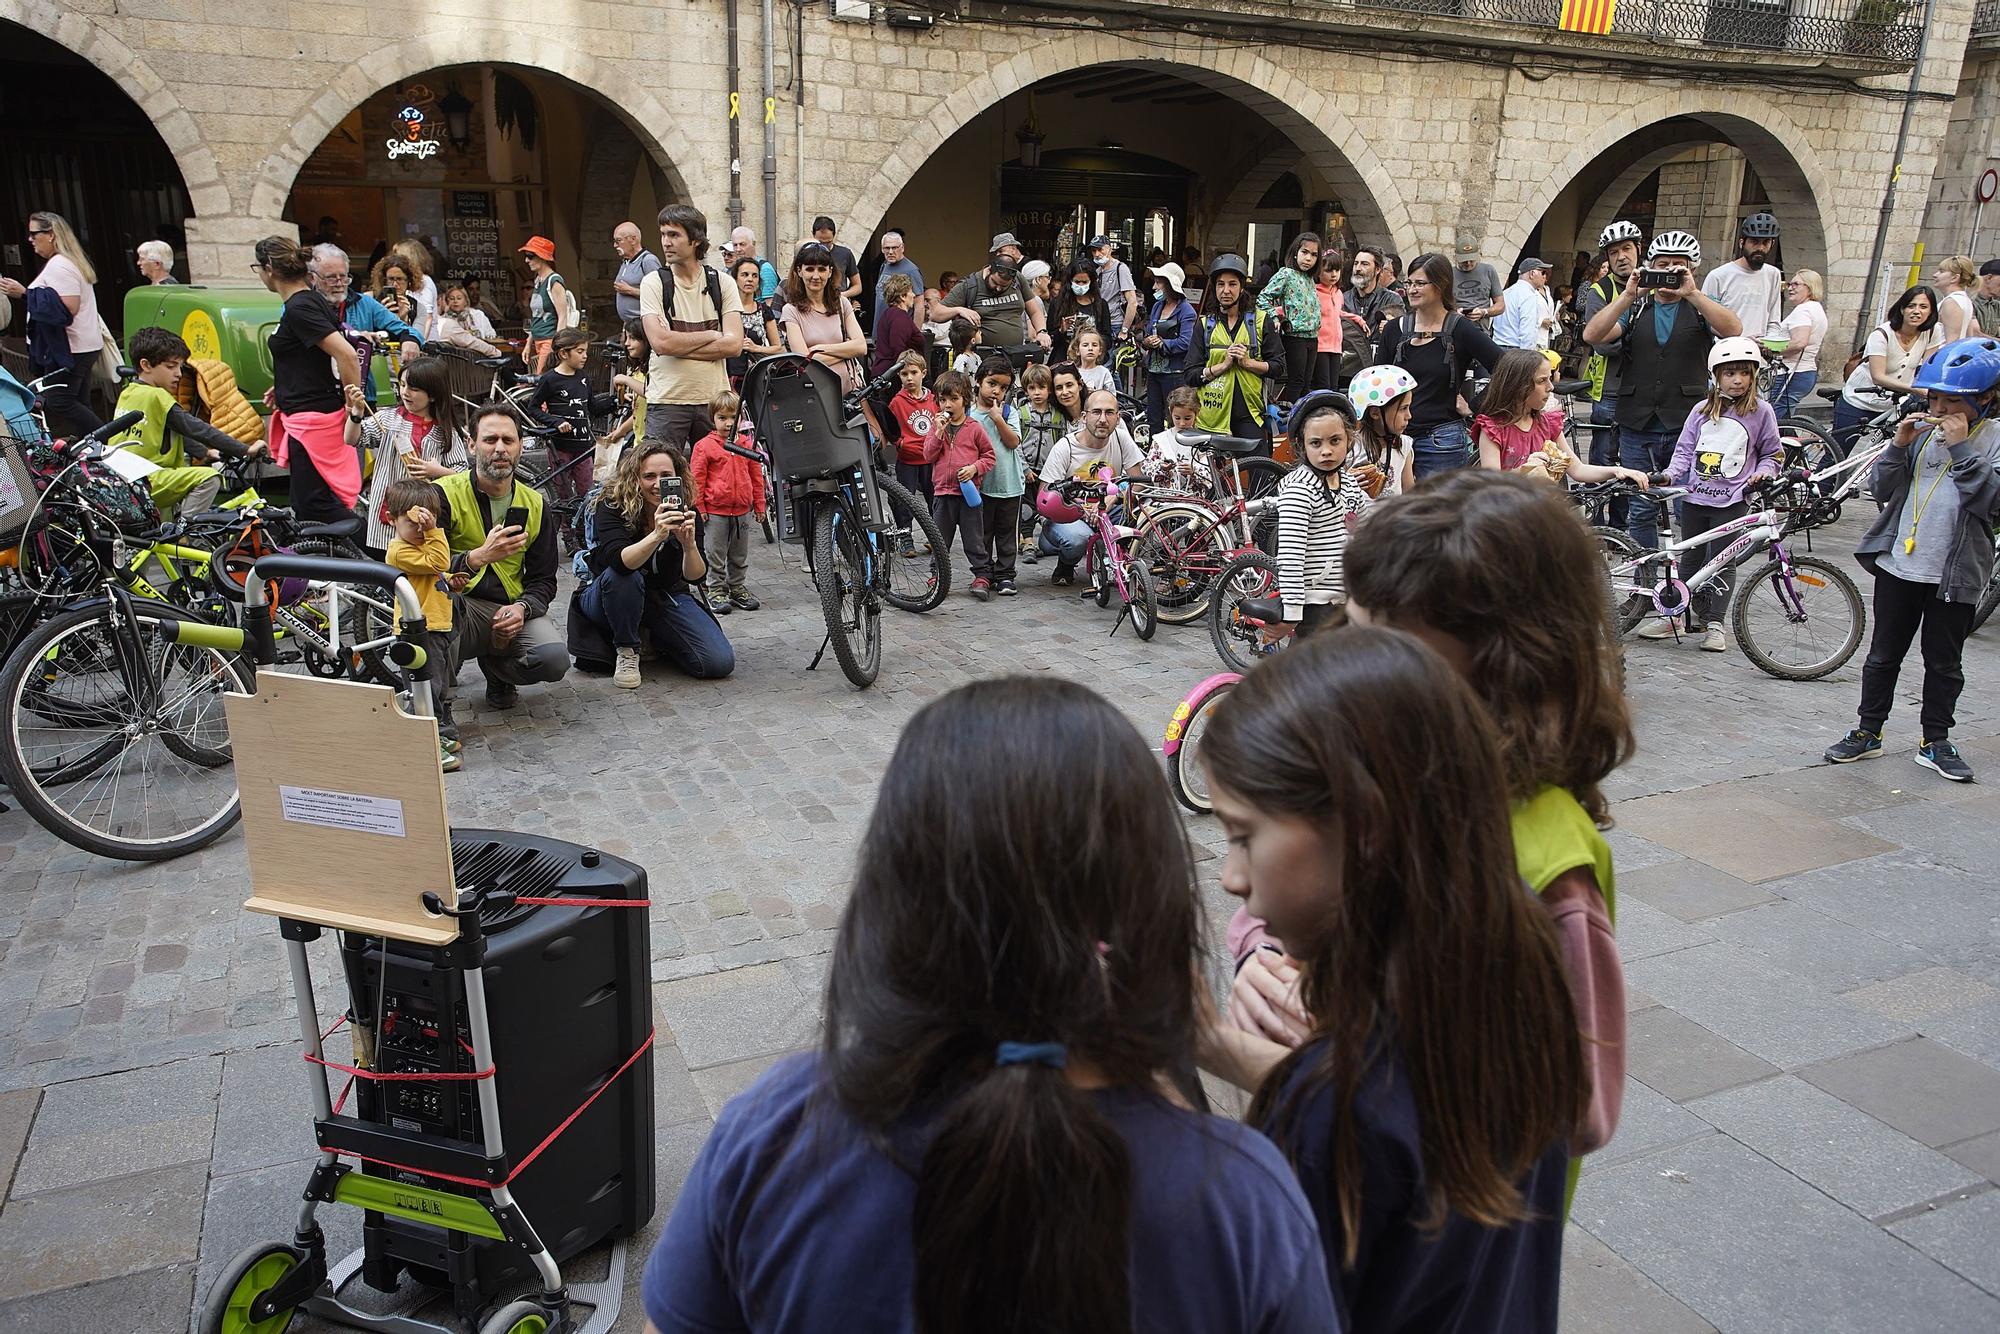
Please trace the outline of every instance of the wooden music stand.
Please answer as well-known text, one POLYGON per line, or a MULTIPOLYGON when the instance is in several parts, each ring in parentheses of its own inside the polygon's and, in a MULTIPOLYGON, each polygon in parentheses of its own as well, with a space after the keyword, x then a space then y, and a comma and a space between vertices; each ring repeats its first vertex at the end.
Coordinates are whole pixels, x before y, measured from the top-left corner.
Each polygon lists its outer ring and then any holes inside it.
POLYGON ((250 910, 338 929, 430 945, 450 944, 459 934, 455 919, 429 913, 421 899, 429 891, 452 903, 455 884, 435 721, 401 712, 394 691, 384 686, 259 670, 257 695, 229 694, 225 703, 240 796, 253 895, 244 906, 250 910))

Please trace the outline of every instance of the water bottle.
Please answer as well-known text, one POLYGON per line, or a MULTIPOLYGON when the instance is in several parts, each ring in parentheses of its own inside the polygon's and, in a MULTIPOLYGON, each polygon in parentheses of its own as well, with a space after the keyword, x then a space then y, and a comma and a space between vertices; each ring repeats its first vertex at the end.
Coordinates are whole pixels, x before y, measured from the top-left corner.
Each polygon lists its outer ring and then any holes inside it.
POLYGON ((983 497, 975 480, 964 480, 959 483, 959 488, 964 501, 968 508, 979 508, 983 502, 983 497))

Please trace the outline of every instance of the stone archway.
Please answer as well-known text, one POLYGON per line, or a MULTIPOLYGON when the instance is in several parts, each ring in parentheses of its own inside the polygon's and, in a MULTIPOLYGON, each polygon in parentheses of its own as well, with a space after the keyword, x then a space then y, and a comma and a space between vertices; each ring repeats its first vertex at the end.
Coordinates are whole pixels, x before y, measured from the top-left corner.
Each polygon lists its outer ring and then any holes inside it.
POLYGON ((675 118, 648 87, 630 78, 625 66, 549 40, 545 34, 514 28, 461 27, 417 36, 373 50, 312 93, 299 111, 290 137, 272 149, 257 170, 242 211, 254 217, 279 218, 301 166, 340 121, 380 89, 437 67, 482 64, 515 65, 572 82, 612 109, 666 177, 670 189, 678 198, 696 198, 688 176, 700 159, 675 118))
POLYGON ((232 202, 214 154, 203 139, 198 125, 161 76, 124 42, 74 9, 37 0, 0 0, 0 18, 22 25, 67 48, 117 82, 152 123, 179 168, 195 216, 228 214, 232 202))
POLYGON ((858 190, 847 213, 854 231, 871 233, 928 158, 930 150, 1009 95, 1046 78, 1090 66, 1108 63, 1157 69, 1228 95, 1281 130, 1346 202, 1359 234, 1386 239, 1392 248, 1413 254, 1418 236, 1397 182, 1360 130, 1334 100, 1255 52, 1191 42, 1167 49, 1108 34, 1066 37, 1031 47, 990 68, 941 99, 858 190))
POLYGON ((1839 220, 1831 205, 1838 196, 1831 176, 1810 146, 1805 132, 1783 112, 1767 104, 1755 109, 1755 122, 1732 108, 1727 91, 1696 85, 1673 90, 1632 107, 1596 127, 1573 146, 1568 156, 1541 175, 1518 210, 1514 225, 1495 248, 1500 253, 1515 253, 1564 188, 1597 159, 1652 124, 1682 116, 1713 129, 1713 137, 1740 150, 1764 183, 1772 208, 1787 224, 1789 262, 1830 274, 1836 258, 1845 256, 1839 220))

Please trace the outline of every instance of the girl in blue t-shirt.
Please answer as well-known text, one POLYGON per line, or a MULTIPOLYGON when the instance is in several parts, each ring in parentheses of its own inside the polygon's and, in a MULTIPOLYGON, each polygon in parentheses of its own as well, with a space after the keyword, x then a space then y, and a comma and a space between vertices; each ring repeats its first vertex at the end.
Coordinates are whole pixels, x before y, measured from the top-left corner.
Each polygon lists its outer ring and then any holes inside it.
POLYGON ((781 1062, 726 1107, 692 1168, 647 1268, 642 1290, 648 1319, 658 1331, 951 1331, 956 1334, 1164 1332, 1316 1334, 1338 1328, 1313 1213, 1281 1155, 1254 1130, 1189 1109, 1169 1074, 1192 1069, 1202 914, 1188 842, 1147 744, 1115 707, 1076 683, 1019 676, 971 682, 927 705, 907 724, 881 785, 831 962, 820 1050, 781 1062), (1042 781, 1047 755, 1067 756, 1063 784, 1042 781))
POLYGON ((1256 1094, 1247 1118, 1286 1151, 1316 1212, 1342 1329, 1517 1334, 1556 1330, 1567 1142, 1586 1114, 1590 1085, 1555 926, 1516 873, 1499 736, 1471 689, 1439 654, 1407 632, 1352 625, 1311 637, 1252 672, 1213 712, 1202 747, 1216 811, 1230 839, 1220 883, 1270 926, 1300 965, 1299 994, 1314 1021, 1304 1043, 1290 1050, 1231 1027, 1211 1026, 1208 1065, 1256 1094))

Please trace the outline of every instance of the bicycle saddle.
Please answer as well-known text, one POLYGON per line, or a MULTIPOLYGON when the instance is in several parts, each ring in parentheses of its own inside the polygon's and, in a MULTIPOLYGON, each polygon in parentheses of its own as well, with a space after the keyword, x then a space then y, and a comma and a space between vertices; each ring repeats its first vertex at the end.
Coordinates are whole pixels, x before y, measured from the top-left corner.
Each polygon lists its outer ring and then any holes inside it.
POLYGON ((1831 400, 1837 400, 1845 390, 1844 381, 1842 384, 1818 387, 1815 391, 1816 396, 1831 400))
POLYGON ((510 368, 513 364, 513 358, 506 356, 480 357, 471 359, 479 366, 498 371, 510 368))
POLYGON ((355 536, 361 532, 363 527, 363 519, 359 516, 351 516, 340 520, 322 523, 309 523, 301 525, 297 531, 297 535, 302 538, 322 537, 327 538, 347 538, 355 536))
POLYGON ((1247 616, 1268 623, 1278 623, 1284 620, 1282 600, 1275 597, 1242 599, 1236 606, 1247 616))
POLYGON ((1553 393, 1566 397, 1573 396, 1583 393, 1591 387, 1592 381, 1584 379, 1558 380, 1553 384, 1553 393))
POLYGON ((1264 440, 1200 432, 1169 433, 1174 442, 1196 449, 1208 450, 1216 453, 1237 456, 1244 456, 1256 453, 1264 446, 1264 440))

